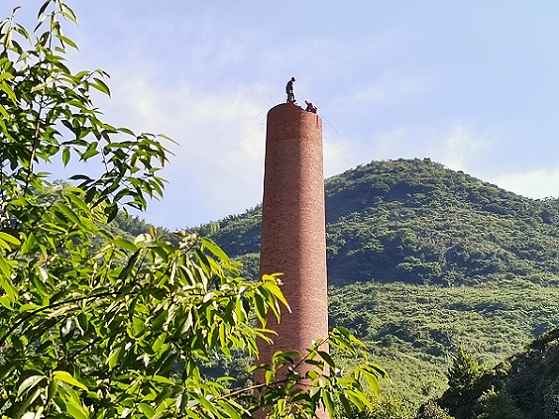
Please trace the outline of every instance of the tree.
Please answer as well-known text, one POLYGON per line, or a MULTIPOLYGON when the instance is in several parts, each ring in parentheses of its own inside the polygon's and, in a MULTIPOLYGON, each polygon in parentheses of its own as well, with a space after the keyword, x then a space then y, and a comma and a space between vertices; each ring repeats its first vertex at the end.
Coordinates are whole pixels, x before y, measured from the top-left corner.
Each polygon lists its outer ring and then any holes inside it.
POLYGON ((476 419, 520 419, 524 416, 516 406, 510 395, 504 389, 497 391, 492 387, 484 392, 478 401, 478 412, 475 416, 476 419))
POLYGON ((453 364, 447 375, 449 387, 455 391, 460 391, 470 389, 472 388, 476 380, 482 375, 483 370, 474 355, 466 351, 463 347, 459 347, 457 352, 454 357, 453 364))
POLYGON ((436 402, 432 401, 428 401, 427 403, 423 404, 420 408, 416 417, 416 419, 453 419, 453 417, 449 415, 447 411, 439 406, 436 402))
POLYGON ((449 409, 450 413, 458 419, 470 417, 475 403, 481 393, 481 389, 475 388, 478 381, 483 374, 484 370, 480 365, 474 355, 468 352, 464 348, 460 347, 454 357, 453 364, 447 374, 449 388, 445 391, 440 400, 440 405, 449 409))
MULTIPOLYGON (((287 304, 281 292, 279 278, 268 275, 252 283, 238 277, 238 268, 214 242, 183 231, 174 233, 176 246, 154 229, 131 240, 114 235, 107 226, 125 208, 145 209, 149 198, 162 198, 164 181, 157 173, 167 161, 169 152, 161 142, 169 138, 115 127, 102 121, 100 112, 92 105, 92 91, 110 94, 103 70, 72 72, 64 59, 67 49, 78 47, 62 31, 64 21, 76 22, 74 11, 61 0, 46 0, 38 11, 36 28, 31 32, 16 21, 18 6, 0 25, 0 341, 0 415, 10 418, 70 417, 75 418, 189 417, 193 418, 242 417, 266 406, 273 416, 311 417, 319 406, 332 411, 335 402, 347 409, 368 406, 363 379, 378 393, 378 379, 386 373, 374 364, 365 362, 349 375, 340 373, 330 355, 319 350, 320 341, 302 360, 294 353, 277 353, 271 365, 265 367, 266 384, 240 387, 232 377, 206 377, 203 366, 217 356, 231 357, 232 350, 243 350, 253 356, 258 352, 257 339, 270 340, 271 332, 265 329, 267 312, 278 315, 287 304), (76 159, 80 162, 92 162, 100 165, 100 176, 77 173, 69 178, 72 183, 52 183, 38 168, 38 163, 58 161, 65 165, 76 159), (304 376, 296 374, 296 362, 310 363, 316 367, 304 376), (261 321, 264 328, 253 328, 255 317, 261 321), (289 373, 275 374, 288 367, 289 373)), ((357 340, 344 329, 334 330, 326 343, 333 349, 364 356, 357 340)))
POLYGON ((342 412, 334 419, 411 419, 415 417, 410 410, 404 407, 399 400, 388 398, 384 398, 382 399, 377 399, 370 408, 360 411, 355 410, 352 414, 347 414, 342 412))

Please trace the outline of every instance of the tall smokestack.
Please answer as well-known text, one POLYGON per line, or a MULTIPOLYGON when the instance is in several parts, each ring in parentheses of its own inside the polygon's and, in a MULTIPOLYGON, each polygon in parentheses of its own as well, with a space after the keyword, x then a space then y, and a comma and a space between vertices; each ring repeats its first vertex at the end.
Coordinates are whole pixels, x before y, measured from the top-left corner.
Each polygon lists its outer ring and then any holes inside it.
POLYGON ((282 272, 282 290, 291 308, 291 313, 283 311, 280 325, 270 316, 268 327, 277 332, 273 345, 260 344, 260 362, 269 362, 274 352, 281 350, 296 350, 305 354, 313 341, 328 337, 328 318, 325 221, 322 130, 322 120, 314 113, 305 111, 293 103, 285 103, 273 107, 268 114, 267 126, 260 268, 261 275, 282 272))

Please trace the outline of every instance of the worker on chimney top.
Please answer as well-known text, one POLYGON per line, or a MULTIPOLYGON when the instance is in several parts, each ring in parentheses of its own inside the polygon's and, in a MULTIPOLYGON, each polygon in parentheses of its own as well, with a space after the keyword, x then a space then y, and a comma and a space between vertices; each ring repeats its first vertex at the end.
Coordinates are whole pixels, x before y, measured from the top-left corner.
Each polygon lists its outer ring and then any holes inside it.
POLYGON ((307 105, 305 110, 312 113, 317 113, 317 107, 311 102, 307 100, 305 100, 305 104, 307 105))
POLYGON ((295 103, 296 101, 294 93, 293 83, 297 80, 294 76, 287 82, 286 89, 287 99, 286 103, 295 103))

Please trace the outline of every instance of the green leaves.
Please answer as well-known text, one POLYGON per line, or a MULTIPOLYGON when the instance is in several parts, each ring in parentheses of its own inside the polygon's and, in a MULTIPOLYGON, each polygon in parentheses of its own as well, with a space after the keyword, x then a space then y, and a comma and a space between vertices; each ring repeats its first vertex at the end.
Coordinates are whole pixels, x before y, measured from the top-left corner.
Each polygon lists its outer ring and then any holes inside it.
POLYGON ((18 388, 17 397, 20 398, 25 394, 27 393, 43 381, 46 380, 46 377, 42 375, 31 375, 22 381, 18 388))
POLYGON ((337 406, 341 407, 346 415, 353 415, 355 410, 361 410, 372 406, 367 396, 371 390, 378 398, 379 381, 388 377, 386 372, 376 364, 367 361, 367 354, 361 348, 361 344, 342 328, 333 330, 327 339, 318 342, 304 354, 293 352, 275 352, 271 365, 264 365, 259 367, 265 388, 260 398, 260 403, 267 406, 272 406, 272 417, 283 417, 291 412, 295 412, 303 417, 313 417, 317 409, 327 410, 333 418, 337 413, 337 406), (324 348, 336 348, 337 356, 350 355, 361 359, 360 365, 352 371, 344 373, 335 360, 324 348), (307 384, 301 386, 302 381, 307 384))
POLYGON ((110 96, 110 92, 109 88, 104 82, 104 81, 98 78, 94 77, 93 80, 95 81, 91 83, 91 86, 95 88, 108 96, 110 96))
POLYGON ((2 274, 0 277, 0 286, 3 290, 5 294, 5 298, 9 301, 10 305, 16 301, 18 295, 17 290, 9 278, 11 269, 9 269, 15 265, 7 261, 0 255, 0 270, 2 274))
POLYGON ((15 237, 10 234, 0 231, 0 247, 10 250, 10 244, 18 246, 22 244, 21 243, 18 238, 15 237))
MULTIPOLYGON (((157 173, 166 164, 169 152, 160 141, 168 137, 117 128, 100 120, 102 115, 92 102, 93 91, 111 95, 103 70, 72 72, 65 62, 66 47, 77 49, 77 45, 62 33, 63 20, 77 21, 73 10, 61 0, 45 0, 38 12, 38 23, 33 32, 28 32, 11 17, 0 22, 0 144, 0 229, 0 416, 29 419, 42 417, 103 418, 242 418, 265 406, 282 415, 293 412, 302 417, 311 417, 318 406, 361 401, 360 378, 375 378, 380 370, 364 369, 352 378, 330 377, 329 369, 336 370, 335 360, 319 345, 302 361, 297 353, 281 353, 267 371, 267 387, 262 397, 255 397, 245 382, 235 377, 209 377, 206 368, 217 359, 231 360, 239 354, 255 357, 260 343, 268 341, 273 332, 253 325, 257 317, 264 323, 270 313, 279 318, 283 309, 290 309, 281 289, 279 274, 266 275, 259 281, 247 281, 239 277, 239 268, 215 242, 183 231, 171 235, 152 228, 134 238, 118 236, 111 225, 125 206, 144 210, 148 199, 162 197, 165 182, 157 173), (100 162, 98 177, 76 173, 66 182, 49 183, 45 173, 37 171, 37 162, 61 161, 66 167, 73 158, 76 164, 100 162), (302 364, 312 367, 301 375, 295 370, 302 364), (303 380, 314 384, 311 392, 300 385, 303 380), (282 375, 285 368, 292 372, 286 377, 282 375), (347 388, 347 396, 338 395, 347 388)), ((355 352, 356 341, 343 330, 324 343, 355 352)))
POLYGON ((66 371, 54 371, 53 374, 53 379, 59 381, 69 384, 82 390, 88 391, 88 388, 77 380, 69 373, 66 371))

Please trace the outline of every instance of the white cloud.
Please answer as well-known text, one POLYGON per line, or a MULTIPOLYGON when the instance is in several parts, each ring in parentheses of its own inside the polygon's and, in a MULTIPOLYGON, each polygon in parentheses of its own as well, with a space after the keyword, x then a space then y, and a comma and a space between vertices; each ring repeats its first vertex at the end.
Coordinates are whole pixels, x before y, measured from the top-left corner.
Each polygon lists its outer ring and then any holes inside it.
POLYGON ((505 189, 524 196, 534 198, 556 197, 559 196, 559 167, 555 167, 550 169, 537 169, 521 172, 500 174, 490 180, 505 189))
POLYGON ((410 143, 410 137, 408 129, 401 126, 390 131, 383 132, 378 135, 377 142, 375 149, 375 155, 384 157, 381 158, 395 158, 404 157, 405 150, 409 150, 413 147, 413 143, 410 143))
POLYGON ((443 163, 448 167, 455 170, 466 170, 474 161, 478 157, 489 148, 494 140, 491 136, 486 135, 475 132, 473 125, 459 123, 454 126, 448 134, 444 134, 432 142, 427 143, 426 151, 432 159, 443 163))
POLYGON ((378 160, 408 158, 423 158, 428 157, 454 170, 462 170, 467 171, 469 167, 475 167, 478 159, 488 151, 495 139, 492 135, 487 134, 483 135, 475 131, 473 125, 458 123, 452 127, 437 131, 433 130, 412 129, 404 126, 395 127, 391 130, 379 132, 369 141, 347 138, 336 138, 330 141, 327 134, 324 145, 325 173, 327 177, 361 164, 368 163, 372 160, 378 160))
POLYGON ((327 132, 323 132, 324 162, 324 174, 326 178, 340 173, 355 166, 360 163, 365 163, 361 161, 364 155, 359 143, 356 142, 349 139, 337 138, 334 140, 330 140, 327 132))
POLYGON ((179 146, 169 145, 175 155, 162 175, 170 182, 163 202, 151 204, 148 217, 151 222, 162 225, 176 227, 190 226, 220 218, 232 213, 238 213, 259 203, 261 199, 265 138, 265 122, 267 104, 257 103, 253 98, 265 98, 266 86, 257 84, 241 86, 236 89, 210 93, 200 90, 186 82, 171 87, 159 85, 148 68, 136 65, 136 72, 123 74, 113 70, 113 100, 103 105, 114 124, 127 126, 134 130, 165 134, 177 141, 179 146))
POLYGON ((368 105, 375 105, 381 103, 385 105, 398 103, 402 101, 406 101, 426 93, 429 81, 423 80, 416 74, 412 75, 408 74, 399 74, 391 72, 391 73, 378 76, 375 80, 373 85, 362 89, 354 93, 353 100, 357 106, 368 105))
POLYGON ((346 163, 346 168, 351 167, 374 160, 396 159, 403 158, 430 158, 434 161, 439 162, 454 170, 462 170, 466 171, 478 168, 481 160, 485 159, 499 139, 499 135, 488 130, 479 133, 474 124, 457 123, 452 126, 447 126, 436 130, 398 126, 390 130, 380 131, 373 135, 371 141, 345 139, 339 140, 325 149, 325 158, 334 158, 338 161, 346 163))

